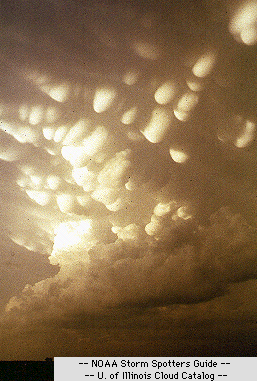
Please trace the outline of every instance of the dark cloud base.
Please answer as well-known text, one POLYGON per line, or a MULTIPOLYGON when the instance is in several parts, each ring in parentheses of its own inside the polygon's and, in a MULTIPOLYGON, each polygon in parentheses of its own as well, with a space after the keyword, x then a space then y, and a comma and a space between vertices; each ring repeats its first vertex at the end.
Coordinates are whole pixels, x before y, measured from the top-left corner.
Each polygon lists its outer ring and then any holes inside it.
POLYGON ((185 321, 164 323, 161 318, 158 322, 155 317, 155 323, 151 322, 146 323, 141 321, 134 320, 134 327, 123 327, 121 323, 114 327, 99 327, 97 322, 95 327, 77 329, 67 328, 57 328, 53 330, 46 328, 32 328, 27 333, 21 332, 2 336, 1 357, 5 360, 36 360, 41 360, 48 356, 65 356, 69 357, 78 356, 166 356, 233 356, 237 357, 244 356, 256 356, 256 346, 257 342, 256 331, 256 321, 229 320, 203 321, 185 321))
POLYGON ((141 306, 106 310, 101 314, 68 314, 61 319, 41 322, 26 324, 19 319, 13 324, 8 320, 1 332, 1 357, 5 360, 26 359, 41 360, 47 357, 62 356, 174 356, 256 356, 257 341, 256 326, 256 281, 252 280, 231 286, 226 295, 215 298, 209 301, 193 304, 184 304, 159 307, 145 308, 141 306))

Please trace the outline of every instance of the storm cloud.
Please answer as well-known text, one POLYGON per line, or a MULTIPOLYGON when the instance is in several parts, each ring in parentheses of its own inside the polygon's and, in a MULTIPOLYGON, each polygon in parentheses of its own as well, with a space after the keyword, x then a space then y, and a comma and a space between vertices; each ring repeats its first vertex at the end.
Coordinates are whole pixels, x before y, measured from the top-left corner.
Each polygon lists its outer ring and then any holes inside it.
MULTIPOLYGON (((125 1, 113 2, 70 1, 46 2, 28 1, 2 4, 1 26, 3 31, 1 38, 0 172, 1 222, 3 241, 1 266, 7 274, 4 278, 5 285, 15 272, 6 269, 14 261, 10 257, 10 247, 15 253, 20 273, 16 286, 10 289, 3 286, 4 301, 8 299, 1 317, 2 334, 8 346, 18 337, 24 348, 29 344, 34 357, 39 346, 36 342, 52 336, 56 342, 45 347, 55 355, 77 355, 84 350, 87 330, 100 339, 103 330, 121 326, 128 330, 148 323, 160 325, 160 338, 154 336, 153 341, 157 343, 173 321, 179 337, 183 324, 190 329, 190 318, 198 325, 203 317, 205 324, 222 320, 226 328, 230 320, 237 321, 245 334, 256 316, 255 301, 250 296, 255 292, 257 271, 256 204, 256 71, 257 14, 255 2, 232 2, 137 2, 132 6, 125 1), (65 331, 77 342, 69 350, 66 338, 60 338, 65 331), (59 341, 65 343, 66 351, 58 346, 59 341), (29 259, 21 260, 27 251, 29 259), (100 332, 94 334, 95 323, 100 332), (32 331, 35 342, 28 337, 32 331), (32 275, 27 269, 30 262, 32 275), (40 263, 42 271, 36 269, 40 263)), ((138 346, 142 337, 128 344, 135 355, 143 353, 138 346)), ((105 351, 112 353, 113 338, 105 351)), ((15 352, 17 356, 24 356, 25 349, 15 352)), ((3 358, 12 356, 3 350, 3 358)))

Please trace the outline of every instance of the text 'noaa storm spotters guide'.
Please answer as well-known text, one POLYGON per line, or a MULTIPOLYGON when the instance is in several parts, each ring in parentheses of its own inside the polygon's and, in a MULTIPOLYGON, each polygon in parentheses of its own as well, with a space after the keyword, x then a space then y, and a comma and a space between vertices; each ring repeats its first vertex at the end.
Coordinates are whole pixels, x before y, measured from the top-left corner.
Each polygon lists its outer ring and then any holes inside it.
POLYGON ((68 380, 85 381, 137 380, 148 380, 157 381, 168 380, 176 380, 180 381, 187 380, 232 381, 240 381, 244 379, 248 381, 252 381, 256 380, 257 372, 257 359, 253 357, 205 357, 155 357, 63 357, 56 357, 54 360, 54 376, 55 381, 64 381, 68 380))

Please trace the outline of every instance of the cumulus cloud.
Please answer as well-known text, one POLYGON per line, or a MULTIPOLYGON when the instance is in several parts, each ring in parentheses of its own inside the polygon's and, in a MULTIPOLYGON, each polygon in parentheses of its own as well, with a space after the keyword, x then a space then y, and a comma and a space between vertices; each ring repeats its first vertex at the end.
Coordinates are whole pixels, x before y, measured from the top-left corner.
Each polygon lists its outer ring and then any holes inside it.
MULTIPOLYGON (((48 256, 51 264, 59 267, 59 272, 34 283, 28 277, 28 283, 20 293, 9 300, 2 318, 3 324, 70 321, 80 316, 125 316, 127 310, 150 308, 160 314, 169 306, 198 304, 204 306, 231 293, 231 283, 252 281, 257 276, 256 205, 255 101, 245 97, 256 90, 252 71, 248 72, 249 62, 254 64, 256 52, 239 30, 245 11, 232 12, 230 22, 225 17, 226 11, 217 4, 208 5, 206 12, 192 4, 186 8, 175 2, 168 14, 169 4, 163 1, 159 10, 152 4, 148 10, 136 3, 133 7, 122 2, 115 8, 108 3, 95 5, 85 0, 79 5, 71 0, 69 18, 63 1, 42 7, 42 20, 38 19, 34 2, 12 9, 17 19, 10 18, 10 7, 7 3, 1 20, 6 44, 0 48, 4 60, 1 103, 0 190, 2 201, 1 218, 4 234, 17 244, 41 256, 48 256), (231 37, 239 33, 244 44, 231 37), (185 28, 184 19, 191 20, 185 28), (198 23, 202 16, 207 22, 198 23)), ((185 307, 185 316, 192 307, 185 307)), ((181 307, 174 307, 179 315, 181 307)), ((168 316, 175 316, 176 312, 169 312, 168 316)))
POLYGON ((110 226, 103 223, 94 229, 91 222, 87 220, 62 224, 57 232, 50 262, 60 264, 60 271, 56 276, 40 282, 33 286, 26 285, 21 297, 13 297, 5 308, 12 313, 29 313, 29 320, 35 312, 35 318, 42 318, 42 309, 47 316, 56 317, 69 313, 96 313, 115 306, 125 306, 131 304, 159 304, 199 302, 216 296, 225 292, 230 283, 256 277, 256 232, 238 215, 233 214, 225 207, 211 217, 211 224, 206 227, 198 227, 198 232, 194 231, 191 222, 189 227, 176 221, 168 236, 159 240, 149 237, 144 231, 134 224, 118 229, 117 234, 118 238, 112 235, 110 226), (109 230, 109 235, 104 236, 105 232, 109 230), (180 234, 180 243, 176 240, 180 234))

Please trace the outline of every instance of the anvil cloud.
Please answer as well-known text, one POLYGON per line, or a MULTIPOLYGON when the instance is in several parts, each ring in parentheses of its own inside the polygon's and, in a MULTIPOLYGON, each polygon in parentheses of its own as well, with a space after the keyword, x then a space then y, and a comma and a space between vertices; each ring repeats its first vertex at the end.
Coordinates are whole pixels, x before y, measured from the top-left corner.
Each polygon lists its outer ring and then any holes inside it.
MULTIPOLYGON (((159 334, 150 339, 157 344, 171 325, 175 336, 184 338, 183 325, 190 331, 190 321, 197 325, 202 318, 207 331, 209 322, 213 322, 219 340, 223 339, 230 320, 236 322, 244 334, 251 331, 256 312, 254 297, 257 273, 256 202, 256 80, 256 4, 252 2, 203 2, 136 2, 133 6, 125 1, 113 2, 74 1, 3 3, 1 21, 2 32, 0 50, 2 63, 0 120, 1 219, 3 242, 2 251, 5 286, 15 273, 20 274, 15 288, 2 290, 6 304, 1 317, 2 336, 5 343, 2 350, 2 359, 42 356, 52 350, 52 356, 103 353, 86 346, 88 332, 99 340, 103 329, 109 328, 111 333, 110 346, 105 344, 105 354, 113 353, 113 336, 123 331, 155 325, 159 334), (20 259, 20 272, 7 269, 12 262, 10 250, 20 259), (17 337, 21 347, 11 354, 10 349, 17 337), (46 337, 53 337, 53 344, 45 343, 46 337), (37 270, 38 262, 42 264, 41 271, 37 270), (73 344, 68 345, 66 333, 73 344)), ((128 341, 128 353, 139 355, 147 351, 139 346, 140 336, 128 341)), ((191 339, 202 354, 209 353, 196 337, 191 339)), ((161 352, 153 347, 149 353, 157 355, 161 352)), ((215 354, 224 353, 217 345, 215 354)), ((119 337, 119 351, 124 350, 119 337)), ((174 344, 174 353, 181 352, 174 344)))

